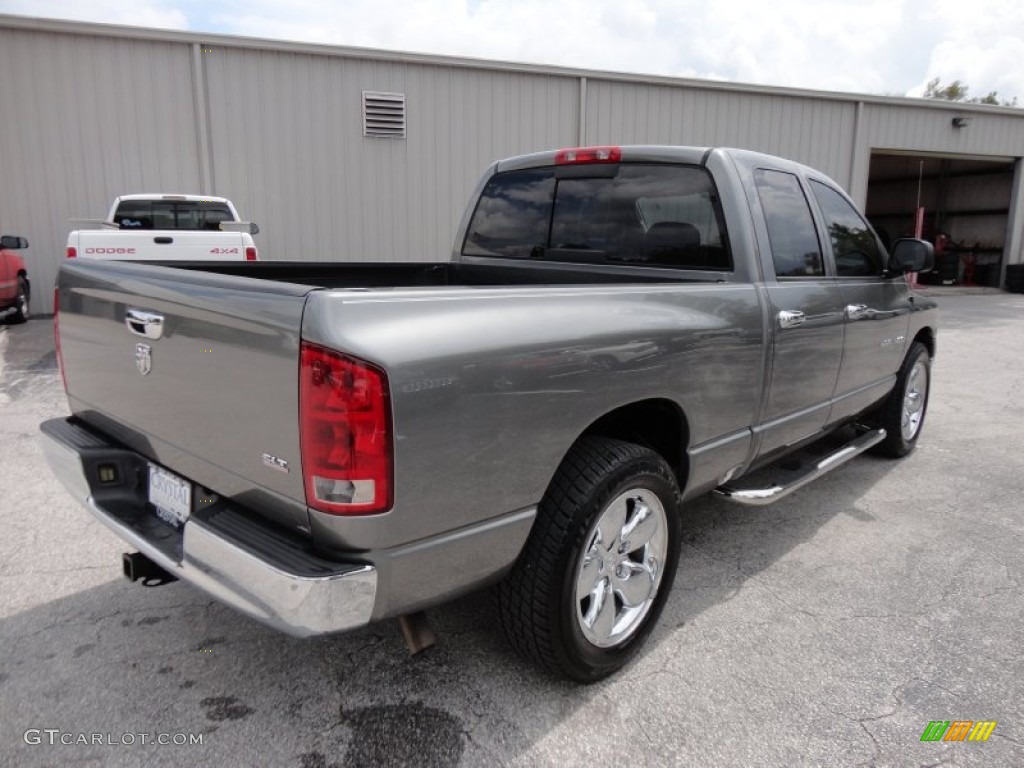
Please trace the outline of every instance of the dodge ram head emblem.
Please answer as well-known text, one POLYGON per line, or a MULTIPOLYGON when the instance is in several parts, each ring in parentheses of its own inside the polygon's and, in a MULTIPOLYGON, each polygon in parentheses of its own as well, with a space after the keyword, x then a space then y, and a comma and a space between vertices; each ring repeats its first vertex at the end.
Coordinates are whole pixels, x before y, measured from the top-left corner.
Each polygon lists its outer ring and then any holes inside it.
POLYGON ((150 345, 143 343, 137 343, 135 349, 135 355, 136 365, 141 375, 146 376, 151 372, 152 366, 152 349, 150 345))

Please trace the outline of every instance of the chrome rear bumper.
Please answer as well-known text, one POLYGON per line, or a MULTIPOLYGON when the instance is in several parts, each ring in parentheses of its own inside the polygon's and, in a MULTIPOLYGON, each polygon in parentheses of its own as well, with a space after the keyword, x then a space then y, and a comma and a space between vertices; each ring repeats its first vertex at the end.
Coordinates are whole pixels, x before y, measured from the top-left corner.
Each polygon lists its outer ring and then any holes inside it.
MULTIPOLYGON (((144 457, 112 443, 64 418, 42 423, 44 453, 55 475, 90 512, 119 536, 176 578, 188 581, 219 600, 260 621, 296 637, 338 632, 362 626, 370 622, 376 597, 378 575, 374 567, 360 563, 333 563, 297 548, 273 541, 272 535, 263 535, 262 547, 230 538, 227 526, 216 524, 216 516, 191 517, 180 532, 161 522, 147 510, 143 491, 130 484, 131 467, 145 465, 144 457), (104 487, 98 482, 96 464, 115 464, 122 467, 122 486, 104 487)), ((232 515, 239 520, 238 512, 224 512, 232 515)))

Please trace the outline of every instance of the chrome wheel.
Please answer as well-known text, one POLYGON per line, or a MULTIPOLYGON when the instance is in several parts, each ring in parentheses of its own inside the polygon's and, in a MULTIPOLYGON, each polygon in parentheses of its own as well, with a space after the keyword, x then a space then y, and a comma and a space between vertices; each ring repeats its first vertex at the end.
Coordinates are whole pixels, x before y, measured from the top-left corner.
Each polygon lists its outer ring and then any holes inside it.
POLYGON ((929 384, 928 378, 929 374, 926 364, 919 359, 912 368, 908 376, 904 393, 901 416, 901 431, 904 441, 910 441, 914 439, 920 428, 923 419, 929 384))
POLYGON ((512 570, 498 587, 499 618, 508 640, 517 651, 555 673, 588 684, 611 675, 630 661, 642 646, 666 604, 679 561, 681 500, 676 475, 664 458, 647 447, 614 438, 595 435, 581 437, 568 451, 540 502, 530 535, 512 570))
POLYGON ((867 416, 866 421, 886 430, 886 438, 871 450, 875 453, 893 458, 903 457, 913 450, 922 432, 928 406, 931 358, 927 347, 921 341, 914 341, 900 367, 895 386, 881 405, 867 416))
POLYGON ((575 593, 576 612, 578 625, 587 641, 601 649, 623 644, 639 629, 651 607, 661 584, 668 543, 666 512, 658 496, 647 488, 636 488, 620 494, 600 512, 588 533, 577 571, 575 593))

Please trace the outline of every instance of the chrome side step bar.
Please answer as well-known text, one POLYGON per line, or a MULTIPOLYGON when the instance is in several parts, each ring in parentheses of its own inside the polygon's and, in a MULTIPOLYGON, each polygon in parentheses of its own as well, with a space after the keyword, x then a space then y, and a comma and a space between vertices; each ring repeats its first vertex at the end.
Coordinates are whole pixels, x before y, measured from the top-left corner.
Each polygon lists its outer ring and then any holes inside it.
POLYGON ((860 434, 840 449, 801 469, 784 483, 776 483, 766 487, 746 488, 731 484, 721 485, 712 492, 714 496, 747 506, 765 506, 775 502, 842 465, 885 439, 887 432, 883 429, 871 429, 860 434))

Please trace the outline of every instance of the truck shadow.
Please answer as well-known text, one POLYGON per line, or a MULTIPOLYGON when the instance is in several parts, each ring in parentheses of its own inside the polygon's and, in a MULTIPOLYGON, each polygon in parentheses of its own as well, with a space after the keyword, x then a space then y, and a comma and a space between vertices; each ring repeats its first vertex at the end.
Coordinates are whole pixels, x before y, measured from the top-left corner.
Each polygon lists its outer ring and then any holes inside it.
MULTIPOLYGON (((500 764, 523 758, 554 729, 590 705, 600 718, 609 698, 641 696, 650 677, 684 674, 689 660, 715 654, 715 638, 735 633, 772 633, 772 620, 754 625, 727 623, 715 609, 732 600, 770 602, 769 617, 802 614, 814 620, 813 584, 798 583, 793 552, 835 520, 847 516, 870 523, 858 500, 895 466, 889 462, 863 456, 775 506, 751 510, 705 496, 685 506, 680 569, 662 619, 638 659, 612 679, 585 688, 552 678, 511 653, 500 634, 488 593, 474 595, 430 612, 439 645, 415 657, 408 656, 394 621, 340 636, 299 640, 269 630, 180 583, 150 590, 116 579, 120 563, 110 557, 110 580, 68 595, 76 574, 55 569, 39 573, 43 590, 48 579, 66 596, 0 620, 0 698, 6 702, 2 739, 21 765, 51 762, 57 748, 29 747, 22 735, 28 728, 55 728, 75 732, 129 733, 184 732, 204 735, 202 747, 160 747, 160 758, 208 763, 337 766, 500 764)), ((139 760, 140 750, 92 744, 58 749, 79 761, 139 760)), ((614 742, 621 715, 607 723, 607 738, 614 742)), ((74 548, 72 540, 57 545, 74 548)))

